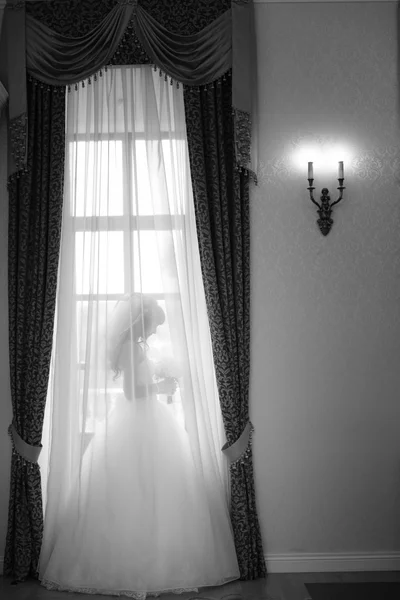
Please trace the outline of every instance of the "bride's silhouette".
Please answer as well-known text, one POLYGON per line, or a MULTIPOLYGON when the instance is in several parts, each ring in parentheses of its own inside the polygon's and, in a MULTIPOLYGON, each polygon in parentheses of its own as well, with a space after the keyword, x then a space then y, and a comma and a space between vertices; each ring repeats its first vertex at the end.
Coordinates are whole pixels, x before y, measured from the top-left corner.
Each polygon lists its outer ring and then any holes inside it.
POLYGON ((176 420, 170 407, 159 399, 159 394, 174 395, 177 381, 172 377, 154 378, 155 367, 147 354, 147 340, 165 320, 164 312, 155 300, 145 295, 135 294, 118 303, 112 318, 111 332, 107 339, 109 366, 114 378, 123 377, 123 391, 103 425, 98 428, 83 457, 80 473, 76 475, 76 484, 62 522, 58 524, 53 545, 44 565, 41 560, 40 577, 43 585, 51 589, 57 589, 143 598, 166 591, 179 591, 220 584, 237 579, 239 575, 228 510, 221 495, 210 498, 192 455, 189 437, 184 427, 176 420))

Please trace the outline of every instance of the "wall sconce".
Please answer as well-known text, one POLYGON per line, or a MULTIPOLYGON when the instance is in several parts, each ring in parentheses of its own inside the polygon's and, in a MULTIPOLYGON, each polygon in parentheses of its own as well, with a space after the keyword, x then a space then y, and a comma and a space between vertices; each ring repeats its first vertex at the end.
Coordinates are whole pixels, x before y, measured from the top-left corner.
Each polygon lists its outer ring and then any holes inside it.
POLYGON ((340 192, 340 195, 338 199, 332 203, 330 201, 329 191, 326 187, 322 189, 320 198, 321 204, 315 201, 313 194, 314 187, 312 186, 313 182, 313 163, 308 161, 308 177, 309 185, 308 189, 310 194, 310 199, 318 208, 319 219, 316 221, 321 232, 325 237, 329 232, 333 224, 333 220, 331 217, 332 211, 332 207, 338 203, 343 197, 343 190, 346 188, 343 186, 344 176, 343 161, 338 162, 338 175, 339 187, 337 188, 340 192))

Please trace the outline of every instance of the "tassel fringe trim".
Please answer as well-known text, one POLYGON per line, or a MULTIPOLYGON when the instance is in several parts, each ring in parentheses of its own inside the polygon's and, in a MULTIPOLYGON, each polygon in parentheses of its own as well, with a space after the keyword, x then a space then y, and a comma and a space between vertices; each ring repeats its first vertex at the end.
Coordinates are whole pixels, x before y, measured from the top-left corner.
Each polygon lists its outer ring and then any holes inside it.
MULTIPOLYGON (((236 162, 235 170, 240 173, 248 177, 257 185, 257 176, 255 172, 248 167, 250 160, 251 134, 251 118, 249 114, 232 107, 232 115, 234 123, 234 127, 236 162)), ((18 178, 28 172, 25 162, 25 143, 26 127, 24 117, 18 117, 19 121, 11 124, 12 135, 16 138, 12 145, 14 157, 17 167, 17 172, 9 179, 18 178)), ((201 85, 194 85, 184 84, 180 81, 176 80, 171 77, 155 64, 153 64, 153 68, 154 72, 159 72, 159 76, 164 78, 165 82, 169 81, 170 85, 176 85, 177 90, 182 85, 194 90, 199 93, 211 93, 220 88, 221 85, 232 77, 232 69, 228 69, 221 77, 214 81, 201 85)), ((34 85, 39 87, 48 91, 60 91, 64 93, 65 88, 70 94, 73 90, 78 91, 80 86, 84 88, 103 77, 103 72, 107 74, 108 68, 113 65, 106 65, 82 81, 67 85, 51 86, 34 78, 29 75, 28 80, 34 85)))

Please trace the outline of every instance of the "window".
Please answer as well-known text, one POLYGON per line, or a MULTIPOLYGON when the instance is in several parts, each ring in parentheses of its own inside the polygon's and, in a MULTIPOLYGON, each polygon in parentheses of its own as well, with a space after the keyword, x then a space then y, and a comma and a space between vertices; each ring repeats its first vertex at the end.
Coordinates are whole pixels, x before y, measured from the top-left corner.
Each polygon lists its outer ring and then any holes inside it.
MULTIPOLYGON (((170 375, 179 377, 180 388, 169 405, 167 396, 157 398, 165 404, 160 412, 170 411, 186 431, 187 449, 200 469, 209 472, 213 490, 228 482, 227 465, 220 450, 225 438, 218 398, 204 290, 201 273, 188 155, 182 90, 173 89, 148 67, 112 68, 102 80, 73 92, 67 96, 65 184, 56 319, 48 400, 46 410, 41 466, 45 474, 50 463, 49 481, 54 494, 53 511, 62 512, 60 502, 72 493, 74 480, 92 454, 87 451, 90 440, 102 442, 102 435, 115 416, 134 404, 120 403, 121 411, 115 411, 118 400, 124 398, 122 377, 115 379, 107 355, 107 333, 113 308, 125 295, 140 292, 154 297, 165 311, 166 321, 149 340, 151 359, 170 358, 170 375)), ((43 476, 43 493, 46 498, 47 477, 43 476)))
MULTIPOLYGON (((157 339, 151 340, 150 355, 156 362, 159 355, 172 354, 171 337, 166 306, 166 297, 179 303, 179 291, 176 285, 177 269, 182 271, 179 276, 185 276, 184 267, 174 255, 161 266, 160 258, 173 253, 178 244, 184 243, 183 234, 186 226, 186 206, 181 194, 176 193, 177 186, 185 185, 185 174, 178 171, 177 157, 186 152, 186 140, 178 132, 170 134, 171 120, 161 118, 161 134, 151 139, 143 127, 143 106, 139 105, 138 113, 142 114, 132 131, 122 130, 118 132, 104 119, 100 131, 96 131, 94 119, 88 115, 94 108, 89 97, 79 100, 76 114, 77 124, 67 141, 68 180, 66 184, 66 200, 69 206, 67 227, 75 232, 74 286, 76 311, 76 351, 81 397, 88 396, 86 403, 82 401, 82 431, 91 432, 94 428, 93 418, 100 419, 105 415, 99 408, 99 396, 104 395, 104 407, 108 406, 110 393, 115 398, 122 393, 122 378, 114 380, 105 360, 100 385, 98 371, 88 368, 88 363, 97 356, 88 345, 88 329, 95 323, 99 332, 105 329, 116 303, 127 294, 139 292, 153 296, 165 311, 168 320, 157 330, 157 339), (159 145, 164 165, 156 165, 164 179, 165 191, 160 184, 160 177, 155 181, 150 178, 149 164, 153 161, 153 145, 159 145), (84 117, 92 122, 89 133, 80 130, 84 117), (169 264, 173 272, 168 271, 164 264, 169 264), (86 114, 82 113, 86 101, 86 114), (96 402, 96 411, 91 410, 96 402)), ((173 410, 182 424, 184 420, 179 389, 173 399, 173 410)), ((103 348, 99 339, 99 354, 103 348)), ((171 403, 171 398, 165 397, 164 401, 171 403)), ((121 83, 117 76, 116 87, 121 83)), ((85 90, 79 90, 85 97, 85 90)))

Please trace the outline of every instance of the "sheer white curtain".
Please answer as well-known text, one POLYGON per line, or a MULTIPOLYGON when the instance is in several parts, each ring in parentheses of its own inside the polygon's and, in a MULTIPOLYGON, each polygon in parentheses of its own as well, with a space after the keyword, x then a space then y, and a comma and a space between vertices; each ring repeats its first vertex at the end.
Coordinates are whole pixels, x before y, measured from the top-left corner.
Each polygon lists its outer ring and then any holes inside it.
POLYGON ((100 79, 67 95, 65 192, 54 346, 45 428, 49 435, 48 453, 44 452, 42 462, 46 493, 45 525, 39 577, 48 588, 120 594, 141 598, 160 591, 190 589, 232 581, 239 577, 228 507, 228 468, 220 449, 225 441, 217 392, 195 226, 188 157, 182 89, 172 86, 149 67, 110 68, 100 79))

